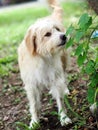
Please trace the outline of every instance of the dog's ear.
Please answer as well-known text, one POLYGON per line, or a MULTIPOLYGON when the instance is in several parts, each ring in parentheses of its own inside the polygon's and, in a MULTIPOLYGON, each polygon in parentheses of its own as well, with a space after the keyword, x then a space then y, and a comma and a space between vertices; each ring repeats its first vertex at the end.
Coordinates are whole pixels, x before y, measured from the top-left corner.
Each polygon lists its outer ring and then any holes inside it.
POLYGON ((33 29, 29 29, 27 32, 26 36, 25 37, 25 41, 27 48, 31 55, 35 55, 36 53, 36 37, 33 31, 31 30, 33 29))

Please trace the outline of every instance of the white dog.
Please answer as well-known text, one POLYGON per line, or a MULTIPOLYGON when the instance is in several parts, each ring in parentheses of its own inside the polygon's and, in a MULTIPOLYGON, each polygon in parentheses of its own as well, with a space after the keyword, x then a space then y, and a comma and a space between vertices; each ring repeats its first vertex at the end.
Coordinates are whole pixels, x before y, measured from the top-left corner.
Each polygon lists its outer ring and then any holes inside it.
POLYGON ((66 69, 68 61, 68 55, 66 51, 64 50, 64 46, 66 42, 67 39, 65 35, 64 28, 61 22, 62 10, 60 7, 54 6, 54 10, 52 15, 45 18, 40 19, 28 29, 27 33, 24 39, 20 45, 18 49, 18 58, 21 75, 21 77, 25 86, 25 88, 30 105, 31 120, 30 125, 32 128, 32 124, 39 121, 39 116, 38 116, 41 105, 40 98, 44 88, 45 87, 48 89, 53 96, 54 99, 56 99, 59 115, 60 113, 60 119, 61 125, 65 125, 71 123, 71 122, 70 118, 66 115, 66 110, 64 109, 62 99, 64 98, 64 94, 69 94, 69 89, 68 91, 67 84, 66 69))

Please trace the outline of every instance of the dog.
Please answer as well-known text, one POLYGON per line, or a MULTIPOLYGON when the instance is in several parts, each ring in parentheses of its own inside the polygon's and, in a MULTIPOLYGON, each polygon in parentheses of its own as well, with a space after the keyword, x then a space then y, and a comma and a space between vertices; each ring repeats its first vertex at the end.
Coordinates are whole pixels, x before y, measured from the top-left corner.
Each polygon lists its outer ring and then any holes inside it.
POLYGON ((21 44, 19 45, 18 50, 18 59, 21 77, 22 80, 25 86, 25 88, 29 102, 30 108, 31 118, 30 127, 32 127, 32 124, 35 123, 39 122, 39 117, 41 106, 41 96, 44 89, 45 88, 47 88, 52 95, 55 100, 56 100, 58 109, 58 113, 60 114, 60 121, 62 126, 63 126, 72 122, 70 118, 67 115, 66 109, 64 107, 63 99, 65 94, 68 95, 69 91, 67 87, 68 83, 67 78, 67 74, 66 70, 69 65, 69 59, 68 52, 64 49, 67 41, 67 37, 65 36, 65 32, 64 27, 62 23, 62 8, 56 3, 56 0, 52 0, 51 2, 53 9, 54 7, 53 12, 51 15, 44 18, 38 19, 34 24, 30 26, 21 44))

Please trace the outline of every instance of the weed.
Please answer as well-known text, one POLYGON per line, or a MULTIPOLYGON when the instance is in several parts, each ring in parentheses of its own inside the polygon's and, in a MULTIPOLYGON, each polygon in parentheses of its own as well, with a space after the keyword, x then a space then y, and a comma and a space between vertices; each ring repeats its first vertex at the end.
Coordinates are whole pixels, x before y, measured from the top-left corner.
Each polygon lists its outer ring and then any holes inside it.
POLYGON ((16 124, 18 125, 17 130, 25 130, 23 129, 28 130, 38 130, 40 128, 40 124, 38 123, 36 123, 32 124, 32 128, 31 128, 25 124, 21 122, 17 122, 16 124))

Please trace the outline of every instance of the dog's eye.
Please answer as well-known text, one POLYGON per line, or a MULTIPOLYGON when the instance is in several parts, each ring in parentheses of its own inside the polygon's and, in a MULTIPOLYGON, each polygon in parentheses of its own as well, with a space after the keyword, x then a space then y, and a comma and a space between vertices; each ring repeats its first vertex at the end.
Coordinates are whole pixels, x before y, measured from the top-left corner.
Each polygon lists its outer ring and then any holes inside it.
POLYGON ((57 26, 56 29, 57 31, 61 31, 60 30, 57 26))
POLYGON ((51 32, 48 32, 44 35, 47 37, 51 36, 51 32))

